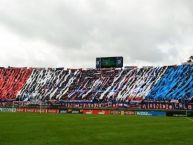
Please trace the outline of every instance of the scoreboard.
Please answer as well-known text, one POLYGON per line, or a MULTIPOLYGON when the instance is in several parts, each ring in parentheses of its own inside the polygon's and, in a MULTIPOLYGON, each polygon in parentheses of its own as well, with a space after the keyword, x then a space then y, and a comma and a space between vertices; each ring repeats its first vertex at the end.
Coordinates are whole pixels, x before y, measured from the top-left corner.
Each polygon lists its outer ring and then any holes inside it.
POLYGON ((96 68, 122 68, 123 66, 123 57, 99 57, 101 58, 96 58, 96 68))

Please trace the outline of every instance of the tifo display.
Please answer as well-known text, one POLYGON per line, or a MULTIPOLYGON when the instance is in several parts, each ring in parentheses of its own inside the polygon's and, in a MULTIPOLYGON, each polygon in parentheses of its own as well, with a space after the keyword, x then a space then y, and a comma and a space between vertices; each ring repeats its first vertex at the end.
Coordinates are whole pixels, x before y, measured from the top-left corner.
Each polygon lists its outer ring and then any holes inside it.
POLYGON ((103 69, 75 69, 53 68, 15 68, 11 67, 7 68, 0 68, 0 106, 3 107, 16 105, 21 106, 21 105, 26 106, 36 104, 61 106, 73 108, 126 108, 149 109, 187 109, 191 110, 193 107, 193 68, 192 64, 185 64, 179 65, 157 67, 142 67, 140 68, 133 66, 125 68, 103 69))

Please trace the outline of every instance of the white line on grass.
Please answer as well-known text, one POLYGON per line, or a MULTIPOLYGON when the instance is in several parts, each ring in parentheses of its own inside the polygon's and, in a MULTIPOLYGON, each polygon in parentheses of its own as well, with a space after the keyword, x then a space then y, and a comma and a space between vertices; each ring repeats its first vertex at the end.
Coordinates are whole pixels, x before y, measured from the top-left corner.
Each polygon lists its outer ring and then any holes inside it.
POLYGON ((193 122, 193 119, 192 119, 188 117, 184 117, 184 118, 193 122))

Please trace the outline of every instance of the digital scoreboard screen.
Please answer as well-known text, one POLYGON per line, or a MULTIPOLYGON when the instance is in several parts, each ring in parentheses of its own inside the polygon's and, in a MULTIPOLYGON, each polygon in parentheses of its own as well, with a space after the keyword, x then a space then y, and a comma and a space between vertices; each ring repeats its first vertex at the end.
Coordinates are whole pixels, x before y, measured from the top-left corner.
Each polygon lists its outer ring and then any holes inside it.
POLYGON ((123 67, 123 57, 99 57, 101 58, 96 58, 96 68, 119 68, 123 67))

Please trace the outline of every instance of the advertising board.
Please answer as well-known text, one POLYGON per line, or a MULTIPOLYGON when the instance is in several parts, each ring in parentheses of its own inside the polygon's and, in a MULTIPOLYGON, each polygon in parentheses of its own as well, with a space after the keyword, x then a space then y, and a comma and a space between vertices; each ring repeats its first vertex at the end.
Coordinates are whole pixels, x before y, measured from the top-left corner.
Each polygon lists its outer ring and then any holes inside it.
POLYGON ((81 109, 61 109, 60 112, 62 114, 82 114, 83 112, 83 110, 81 109))
POLYGON ((16 112, 25 112, 38 113, 59 113, 59 110, 57 109, 43 109, 29 108, 18 108, 17 107, 16 112))
POLYGON ((16 112, 16 108, 0 108, 0 112, 16 112))
POLYGON ((136 115, 143 116, 166 116, 166 112, 152 111, 136 111, 136 115))
POLYGON ((124 114, 127 115, 135 115, 135 112, 133 111, 125 111, 124 114))
POLYGON ((123 111, 117 110, 113 110, 109 112, 111 113, 109 114, 114 115, 135 115, 135 112, 133 111, 123 111))
POLYGON ((111 113, 110 110, 83 110, 83 114, 87 114, 100 115, 109 115, 111 113))

